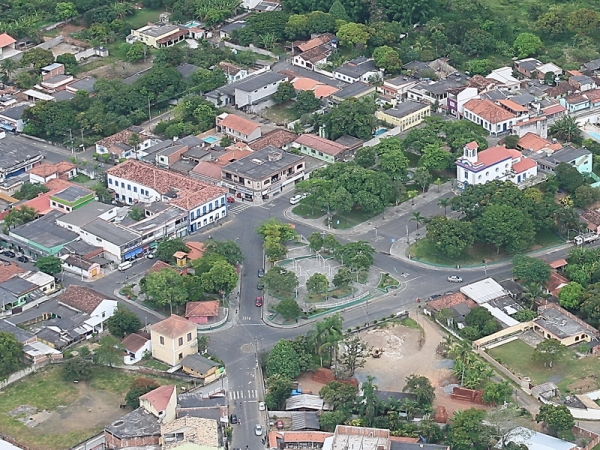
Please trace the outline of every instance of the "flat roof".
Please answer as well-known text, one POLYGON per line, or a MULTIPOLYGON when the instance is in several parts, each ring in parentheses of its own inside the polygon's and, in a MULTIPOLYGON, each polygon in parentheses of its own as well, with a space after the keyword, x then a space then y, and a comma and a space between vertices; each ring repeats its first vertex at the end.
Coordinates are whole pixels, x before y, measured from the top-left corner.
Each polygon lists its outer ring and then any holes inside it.
POLYGON ((23 114, 24 110, 32 105, 29 103, 23 103, 10 108, 8 108, 0 112, 0 115, 14 120, 18 120, 22 119, 23 114))
POLYGON ((68 230, 58 225, 54 222, 64 214, 57 211, 52 211, 47 214, 33 221, 20 226, 10 231, 10 234, 38 244, 48 249, 61 245, 64 245, 73 241, 80 236, 76 233, 68 230))
POLYGON ((344 99, 351 98, 357 95, 361 94, 370 90, 374 90, 375 87, 360 81, 348 85, 331 95, 335 97, 344 99))
POLYGON ((406 101, 399 103, 393 108, 388 109, 383 111, 383 113, 397 118, 401 118, 412 113, 419 111, 428 107, 429 105, 417 102, 411 101, 406 101))
POLYGON ((96 90, 94 88, 96 81, 96 79, 92 77, 86 77, 88 78, 81 79, 72 83, 68 85, 69 88, 77 90, 83 90, 89 92, 87 93, 92 93, 96 90))
POLYGON ((116 207, 102 203, 96 201, 92 201, 66 214, 59 218, 60 223, 61 222, 79 227, 86 225, 108 211, 116 207))
MULTIPOLYGON (((41 152, 35 147, 23 141, 15 139, 10 135, 6 135, 6 137, 0 139, 0 168, 5 169, 9 169, 20 164, 42 158, 41 152)), ((9 110, 5 110, 2 114, 9 110)))
POLYGON ((11 278, 4 282, 0 283, 0 288, 18 296, 36 289, 38 289, 39 286, 23 278, 17 276, 11 278))
POLYGON ((166 34, 174 32, 180 29, 178 26, 165 24, 166 25, 152 25, 144 27, 138 30, 137 31, 148 36, 155 37, 160 37, 166 34))
MULTIPOLYGON (((0 319, 0 332, 7 332, 15 336, 15 337, 19 342, 23 343, 28 340, 34 337, 34 335, 25 330, 18 327, 14 324, 4 319, 0 319)), ((0 449, 2 449, 1 445, 0 449)))
POLYGON ((143 235, 149 231, 155 229, 160 226, 166 225, 168 222, 180 217, 186 216, 186 212, 178 208, 170 207, 161 212, 129 225, 128 228, 143 235))
POLYGON ((560 339, 568 338, 568 337, 580 334, 591 334, 589 330, 586 329, 570 317, 555 308, 547 308, 538 312, 539 317, 533 321, 538 324, 556 336, 560 339))
POLYGON ((140 235, 102 219, 98 218, 82 227, 82 230, 116 245, 120 246, 126 244, 139 238, 140 235))
POLYGON ((159 419, 147 411, 142 407, 140 407, 135 410, 121 417, 105 427, 105 430, 114 435, 122 439, 125 438, 129 438, 149 436, 160 436, 161 432, 159 419))
POLYGON ((266 72, 260 74, 253 77, 248 77, 240 81, 240 83, 235 86, 235 89, 244 90, 242 91, 250 92, 281 80, 285 80, 287 77, 278 73, 274 72, 266 72))
POLYGON ((489 301, 503 296, 507 294, 503 287, 492 278, 488 278, 462 287, 459 290, 465 295, 480 305, 489 301))
POLYGON ((268 146, 245 157, 235 161, 225 166, 222 170, 228 172, 242 175, 248 179, 261 180, 288 167, 304 161, 304 157, 287 152, 276 148, 272 146, 268 146), (281 154, 280 158, 276 160, 269 160, 270 155, 281 154))
POLYGON ((94 192, 90 190, 81 186, 72 185, 67 188, 50 196, 56 198, 62 200, 66 202, 72 203, 76 201, 93 193, 94 192))

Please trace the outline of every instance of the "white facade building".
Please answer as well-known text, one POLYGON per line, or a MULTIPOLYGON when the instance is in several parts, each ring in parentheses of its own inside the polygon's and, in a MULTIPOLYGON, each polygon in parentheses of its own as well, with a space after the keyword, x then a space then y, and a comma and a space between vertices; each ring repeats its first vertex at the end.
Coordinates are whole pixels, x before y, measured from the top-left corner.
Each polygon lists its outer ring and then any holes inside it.
POLYGON ((498 146, 479 152, 477 143, 474 141, 465 145, 463 152, 463 156, 457 160, 457 179, 459 184, 459 188, 463 189, 470 185, 481 185, 494 180, 510 181, 516 184, 519 184, 533 177, 537 176, 537 163, 532 159, 526 157, 519 151, 498 146))

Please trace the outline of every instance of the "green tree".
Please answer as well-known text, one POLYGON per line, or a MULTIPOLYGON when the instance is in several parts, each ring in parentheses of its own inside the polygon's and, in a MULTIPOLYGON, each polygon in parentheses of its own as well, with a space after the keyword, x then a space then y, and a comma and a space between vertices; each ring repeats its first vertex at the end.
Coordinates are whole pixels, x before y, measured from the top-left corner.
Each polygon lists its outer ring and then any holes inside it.
POLYGON ((148 49, 145 43, 140 41, 136 41, 129 47, 126 53, 126 60, 133 63, 140 61, 146 58, 148 53, 148 49))
POLYGON ((519 58, 526 58, 535 55, 543 46, 541 39, 537 36, 531 33, 520 33, 515 40, 514 44, 514 48, 519 58))
POLYGON ((292 14, 288 19, 285 28, 284 32, 287 38, 293 40, 298 39, 302 39, 308 36, 308 18, 306 15, 298 14, 292 14))
POLYGON ((420 211, 416 211, 411 214, 412 218, 408 221, 414 221, 418 230, 419 226, 424 224, 428 221, 427 220, 422 214, 420 211))
POLYGON ((427 239, 434 245, 435 249, 443 254, 454 258, 461 255, 474 244, 475 239, 473 226, 470 222, 453 219, 441 216, 435 216, 429 220, 427 227, 427 239))
POLYGON ((331 381, 321 388, 319 395, 336 410, 352 411, 355 405, 358 392, 358 387, 351 384, 338 381, 331 381))
POLYGON ((314 92, 311 90, 306 90, 297 94, 296 98, 295 107, 296 111, 301 115, 312 113, 316 111, 321 105, 320 99, 316 98, 314 92))
POLYGON ((55 15, 56 19, 60 21, 64 21, 78 16, 78 12, 75 6, 72 2, 57 2, 55 8, 55 15))
POLYGON ((419 160, 419 166, 423 167, 430 171, 440 171, 449 169, 452 166, 454 157, 451 153, 443 149, 440 145, 434 144, 428 144, 423 148, 421 157, 419 160))
POLYGON ((545 366, 552 368, 554 362, 560 361, 565 355, 567 348, 556 339, 546 339, 538 344, 534 350, 533 355, 533 360, 536 361, 543 362, 545 366))
MULTIPOLYGON (((376 146, 375 150, 378 154, 378 166, 382 172, 387 173, 393 180, 398 179, 403 179, 406 175, 409 164, 409 161, 402 150, 398 149, 381 151, 381 143, 376 146)), ((386 145, 385 141, 382 145, 386 145)))
POLYGON ((349 417, 349 413, 344 410, 336 410, 322 413, 319 417, 319 424, 322 430, 329 432, 333 432, 337 425, 344 424, 349 417))
POLYGON ((133 206, 129 211, 128 213, 128 217, 133 220, 135 221, 139 221, 145 218, 145 211, 142 207, 138 206, 133 206))
POLYGON ((540 259, 522 255, 518 255, 513 258, 513 277, 522 281, 528 284, 534 283, 535 284, 544 285, 550 277, 551 273, 551 269, 549 265, 540 259))
POLYGON ((129 309, 120 304, 119 305, 113 315, 107 320, 106 324, 110 333, 117 338, 122 338, 129 334, 137 332, 142 326, 140 319, 129 309))
POLYGON ((352 98, 344 101, 338 105, 331 108, 330 112, 322 116, 322 120, 329 138, 334 140, 344 135, 350 135, 365 140, 370 139, 377 125, 376 119, 374 115, 377 108, 372 98, 365 97, 361 99, 352 98))
POLYGON ((574 419, 568 408, 564 405, 543 404, 540 408, 539 412, 536 416, 536 423, 544 422, 548 428, 558 434, 569 431, 576 425, 574 419))
POLYGON ((374 261, 373 256, 375 250, 367 241, 357 241, 355 242, 350 242, 337 248, 334 254, 335 258, 343 263, 347 267, 354 271, 361 270, 365 270, 372 266, 374 261))
POLYGON ((600 200, 600 189, 589 186, 584 184, 585 185, 580 186, 575 190, 573 198, 574 202, 574 206, 581 208, 586 208, 593 203, 600 200))
POLYGON ((537 313, 531 310, 527 309, 523 309, 516 312, 512 317, 518 321, 521 322, 527 322, 531 321, 537 317, 537 313))
POLYGON ((50 50, 43 49, 43 48, 36 47, 32 49, 25 52, 20 62, 21 67, 27 67, 32 66, 38 72, 41 68, 51 64, 54 62, 54 56, 50 50))
POLYGON ((13 59, 9 58, 4 58, 0 64, 0 71, 4 74, 6 82, 10 81, 18 66, 16 62, 13 59))
POLYGON ((347 287, 351 285, 354 279, 354 277, 350 270, 346 267, 341 266, 338 271, 332 280, 333 285, 337 288, 343 287, 347 287))
POLYGON ((202 285, 207 292, 217 292, 223 294, 227 294, 233 290, 236 287, 238 279, 238 275, 235 267, 230 264, 226 261, 217 261, 208 272, 202 274, 201 279, 202 285))
POLYGON ((159 384, 155 381, 151 379, 143 377, 137 377, 132 383, 128 392, 125 397, 125 402, 128 407, 135 409, 140 406, 139 401, 139 397, 148 393, 159 387, 159 384))
POLYGON ((157 303, 163 306, 184 305, 188 299, 187 291, 184 279, 175 269, 165 268, 157 272, 148 273, 145 278, 145 292, 157 303))
POLYGON ((219 241, 211 239, 205 242, 205 249, 204 256, 215 255, 219 255, 230 264, 234 266, 243 262, 244 260, 243 254, 241 249, 235 240, 219 241))
POLYGON ((122 355, 122 349, 118 347, 119 341, 116 337, 108 335, 104 337, 99 341, 99 345, 94 352, 94 363, 102 365, 107 365, 111 367, 123 362, 122 355))
POLYGON ((295 299, 283 299, 275 306, 274 310, 284 318, 284 320, 290 320, 295 319, 301 315, 302 311, 298 305, 295 299))
POLYGON ((5 215, 4 220, 4 224, 10 229, 11 226, 16 227, 32 221, 37 217, 37 212, 34 208, 23 205, 20 207, 14 207, 5 215))
POLYGON ((269 376, 266 381, 267 391, 265 398, 265 402, 269 410, 282 410, 285 406, 285 400, 290 397, 293 387, 292 381, 288 378, 279 375, 269 376))
POLYGON ((347 22, 351 21, 349 17, 345 7, 339 0, 335 0, 332 4, 329 10, 329 14, 336 20, 341 20, 347 22))
POLYGON ((481 216, 474 222, 474 228, 477 232, 478 240, 494 245, 499 253, 501 248, 505 248, 509 253, 513 253, 527 249, 534 240, 535 234, 533 223, 529 217, 519 210, 507 205, 498 204, 494 204, 486 208, 481 216))
POLYGON ((512 394, 513 390, 510 384, 505 380, 499 382, 495 382, 491 381, 486 384, 484 388, 483 397, 483 401, 495 405, 499 405, 510 399, 512 394))
POLYGON ((549 134, 554 137, 563 141, 578 144, 582 143, 582 134, 578 124, 574 116, 567 115, 562 118, 557 120, 549 129, 549 134))
POLYGON ((366 45, 372 33, 372 29, 363 24, 350 22, 345 24, 338 28, 336 35, 340 40, 341 45, 348 47, 353 47, 357 45, 367 46, 366 45))
POLYGON ((450 205, 451 207, 451 198, 440 198, 437 203, 440 207, 444 208, 444 215, 446 218, 447 214, 447 209, 450 205))
MULTIPOLYGON (((307 340, 313 354, 317 354, 322 358, 322 354, 325 349, 331 350, 333 346, 337 347, 338 342, 343 339, 343 330, 342 326, 343 322, 343 318, 337 314, 315 323, 315 328, 308 331, 307 336, 307 340)), ((321 358, 321 366, 324 365, 321 358)))
POLYGON ((597 30, 600 23, 600 17, 597 12, 586 8, 581 8, 574 11, 568 15, 568 29, 576 33, 586 35, 592 35, 597 30))
POLYGON ((18 370, 23 352, 23 346, 15 337, 12 333, 2 331, 0 334, 0 375, 5 376, 17 370, 18 370))
POLYGON ((86 381, 92 378, 94 371, 93 364, 91 361, 85 360, 79 357, 75 357, 73 358, 67 359, 63 366, 63 376, 69 381, 86 381))
POLYGON ((505 138, 505 139, 504 143, 505 147, 511 149, 515 149, 517 144, 519 140, 519 136, 517 135, 510 135, 505 138))
POLYGON ((61 267, 62 262, 59 257, 51 256, 44 256, 37 259, 34 264, 40 271, 50 275, 58 274, 62 269, 62 265, 61 267))
POLYGON ((274 266, 265 273, 263 280, 265 288, 270 294, 274 295, 277 293, 293 293, 299 284, 297 276, 294 272, 279 266, 274 266))
POLYGON ((381 404, 376 394, 378 388, 373 382, 374 378, 368 374, 366 381, 362 383, 361 412, 367 426, 372 426, 374 420, 377 416, 381 408, 381 404))
POLYGON ((101 202, 106 204, 110 204, 112 200, 112 196, 110 192, 106 187, 101 184, 96 184, 92 189, 94 190, 96 197, 97 200, 101 202))
POLYGON ((287 102, 291 100, 296 96, 296 92, 292 83, 286 81, 279 84, 277 90, 273 96, 274 101, 279 104, 287 102))
POLYGON ((364 168, 370 168, 374 166, 376 162, 376 156, 375 147, 371 146, 363 146, 356 151, 354 161, 359 165, 364 168))
POLYGON ((117 2, 113 3, 112 8, 118 19, 122 20, 133 11, 133 7, 130 3, 123 1, 119 1, 121 2, 117 2))
POLYGON ((268 377, 278 375, 285 378, 293 380, 300 375, 300 371, 298 355, 292 344, 289 340, 282 339, 272 349, 269 354, 266 365, 266 372, 268 377))
POLYGON ((555 178, 558 183, 559 187, 563 188, 569 192, 574 194, 578 188, 584 185, 585 180, 582 174, 578 172, 576 168, 569 164, 565 163, 561 163, 556 166, 554 170, 555 178))
POLYGON ((385 45, 375 49, 373 56, 376 66, 385 70, 387 74, 394 74, 399 73, 402 67, 402 62, 398 53, 398 52, 391 47, 385 45))
POLYGON ((420 407, 425 408, 430 408, 435 398, 435 391, 428 378, 424 376, 419 376, 411 373, 406 379, 406 383, 403 392, 411 393, 416 395, 416 400, 420 407))
POLYGON ((346 334, 341 342, 343 350, 339 356, 339 360, 345 371, 345 375, 350 377, 354 376, 356 369, 364 367, 366 363, 366 358, 369 354, 370 349, 366 342, 357 334, 346 334))
POLYGON ((308 292, 312 294, 318 294, 325 293, 329 286, 329 282, 326 276, 320 273, 314 273, 306 282, 306 287, 308 292))
POLYGON ((321 233, 317 232, 313 232, 308 238, 309 246, 309 248, 316 252, 318 252, 322 249, 323 245, 323 236, 321 233))
POLYGON ((70 53, 65 53, 56 57, 56 62, 65 65, 65 72, 71 74, 76 74, 78 67, 78 63, 74 55, 70 53))
POLYGON ((490 436, 488 428, 484 423, 485 411, 472 408, 455 412, 453 416, 452 421, 447 437, 446 443, 450 445, 453 450, 487 450, 490 440, 490 436))
POLYGON ((584 289, 582 285, 574 281, 571 281, 559 291, 559 301, 560 305, 567 309, 574 310, 578 310, 584 294, 584 289))
POLYGON ((323 239, 323 250, 328 252, 330 253, 334 253, 340 246, 339 242, 337 240, 334 235, 330 234, 326 234, 324 238, 323 239))
POLYGON ((415 183, 421 186, 423 192, 424 194, 431 183, 433 177, 427 168, 423 167, 418 167, 414 173, 413 179, 415 183))
POLYGON ((181 238, 177 238, 173 239, 164 239, 159 242, 157 248, 156 253, 156 257, 162 261, 169 263, 175 262, 174 254, 179 251, 185 252, 189 252, 190 250, 185 244, 181 238))

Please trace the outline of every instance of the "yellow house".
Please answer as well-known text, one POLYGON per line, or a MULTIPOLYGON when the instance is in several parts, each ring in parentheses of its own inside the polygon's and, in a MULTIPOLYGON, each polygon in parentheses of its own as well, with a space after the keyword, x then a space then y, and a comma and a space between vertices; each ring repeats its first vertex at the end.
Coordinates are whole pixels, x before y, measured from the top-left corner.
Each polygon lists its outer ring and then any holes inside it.
POLYGON ((198 352, 197 335, 196 324, 182 317, 176 315, 172 315, 168 318, 150 326, 152 347, 152 356, 157 359, 170 365, 174 366, 178 364, 187 356, 198 352))
POLYGON ((220 364, 199 354, 187 355, 181 362, 182 368, 184 372, 192 376, 204 379, 205 383, 209 383, 218 378, 218 376, 222 375, 224 371, 222 369, 220 364))
POLYGON ((538 313, 539 317, 533 320, 533 330, 542 336, 547 339, 555 339, 565 346, 569 346, 585 342, 589 342, 598 338, 599 334, 597 330, 577 317, 555 304, 550 303, 538 308, 538 313))
POLYGON ((431 109, 429 104, 425 104, 412 101, 404 101, 406 102, 397 103, 395 107, 385 110, 378 110, 375 114, 377 119, 384 122, 400 128, 401 132, 407 130, 422 123, 425 118, 431 115, 431 109))
POLYGON ((156 417, 162 420, 163 423, 169 423, 175 420, 177 403, 176 386, 172 385, 165 385, 157 388, 139 397, 140 406, 156 417))
POLYGON ((151 47, 158 48, 170 47, 185 39, 189 32, 187 29, 174 25, 164 24, 162 25, 148 25, 136 30, 131 30, 131 34, 127 37, 126 41, 131 44, 137 41, 139 41, 151 47))

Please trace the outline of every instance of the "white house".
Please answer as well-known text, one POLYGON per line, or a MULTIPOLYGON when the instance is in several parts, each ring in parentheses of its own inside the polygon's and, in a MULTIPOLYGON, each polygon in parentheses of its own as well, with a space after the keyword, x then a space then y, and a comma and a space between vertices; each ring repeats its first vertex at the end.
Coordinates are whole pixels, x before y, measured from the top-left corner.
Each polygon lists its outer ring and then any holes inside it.
POLYGON ((62 263, 61 265, 64 271, 75 273, 83 278, 90 279, 101 274, 102 272, 100 265, 98 264, 76 255, 64 255, 61 257, 62 263))
POLYGON ((351 84, 359 81, 368 82, 372 79, 379 79, 383 78, 382 72, 375 64, 374 60, 361 56, 350 61, 335 69, 333 73, 335 79, 351 84))
POLYGON ((460 188, 464 189, 469 185, 481 185, 493 180, 506 180, 519 184, 533 177, 537 176, 537 163, 533 159, 526 157, 519 151, 498 146, 479 152, 477 142, 473 141, 465 145, 463 152, 463 156, 456 161, 457 169, 457 180, 460 188))
POLYGON ((464 104, 464 119, 480 125, 485 129, 493 136, 510 132, 513 125, 517 123, 517 115, 487 99, 482 100, 478 99, 473 99, 464 104))
POLYGON ((85 323, 100 332, 104 329, 103 324, 113 315, 117 308, 118 302, 111 298, 94 290, 81 286, 71 285, 58 297, 58 301, 62 304, 74 309, 88 314, 90 317, 85 323))
POLYGON ((123 358, 124 364, 129 365, 135 364, 140 361, 147 353, 151 353, 152 346, 151 345, 151 340, 137 333, 133 333, 125 337, 121 342, 121 346, 125 352, 123 358))
POLYGON ((231 63, 223 61, 218 64, 218 66, 225 74, 227 78, 227 82, 230 83, 241 80, 249 76, 247 69, 243 68, 231 63))
POLYGON ((142 128, 133 126, 103 139, 95 143, 96 151, 99 155, 108 154, 116 159, 127 158, 137 158, 137 151, 145 149, 154 145, 161 141, 153 136, 147 136, 142 128), (137 134, 139 142, 135 147, 131 145, 132 141, 132 136, 137 134))
POLYGON ((227 216, 226 189, 210 184, 136 160, 128 160, 106 171, 108 188, 115 192, 116 198, 124 203, 131 204, 139 202, 148 203, 162 201, 179 208, 187 213, 188 231, 191 233, 227 216))
POLYGON ((464 116, 464 108, 465 104, 471 100, 479 98, 479 93, 477 87, 460 87, 462 88, 450 89, 448 92, 447 102, 448 112, 456 117, 461 118, 464 116))
POLYGON ((117 224, 99 218, 98 217, 80 228, 80 234, 81 240, 91 245, 102 247, 104 251, 104 257, 109 260, 119 263, 125 260, 129 260, 141 255, 144 251, 142 244, 142 234, 133 231, 117 224))
POLYGON ((271 97, 277 91, 279 84, 287 80, 286 76, 280 74, 275 72, 267 72, 254 77, 249 77, 241 81, 235 88, 235 104, 237 108, 241 109, 247 106, 255 105, 264 101, 271 97))
POLYGON ((511 92, 519 90, 520 86, 520 81, 512 76, 513 70, 511 67, 503 67, 493 70, 488 76, 487 74, 486 78, 497 81, 503 88, 511 92))
POLYGON ((252 121, 233 114, 223 113, 216 117, 216 130, 233 138, 234 140, 249 143, 261 137, 261 129, 260 125, 252 121))

